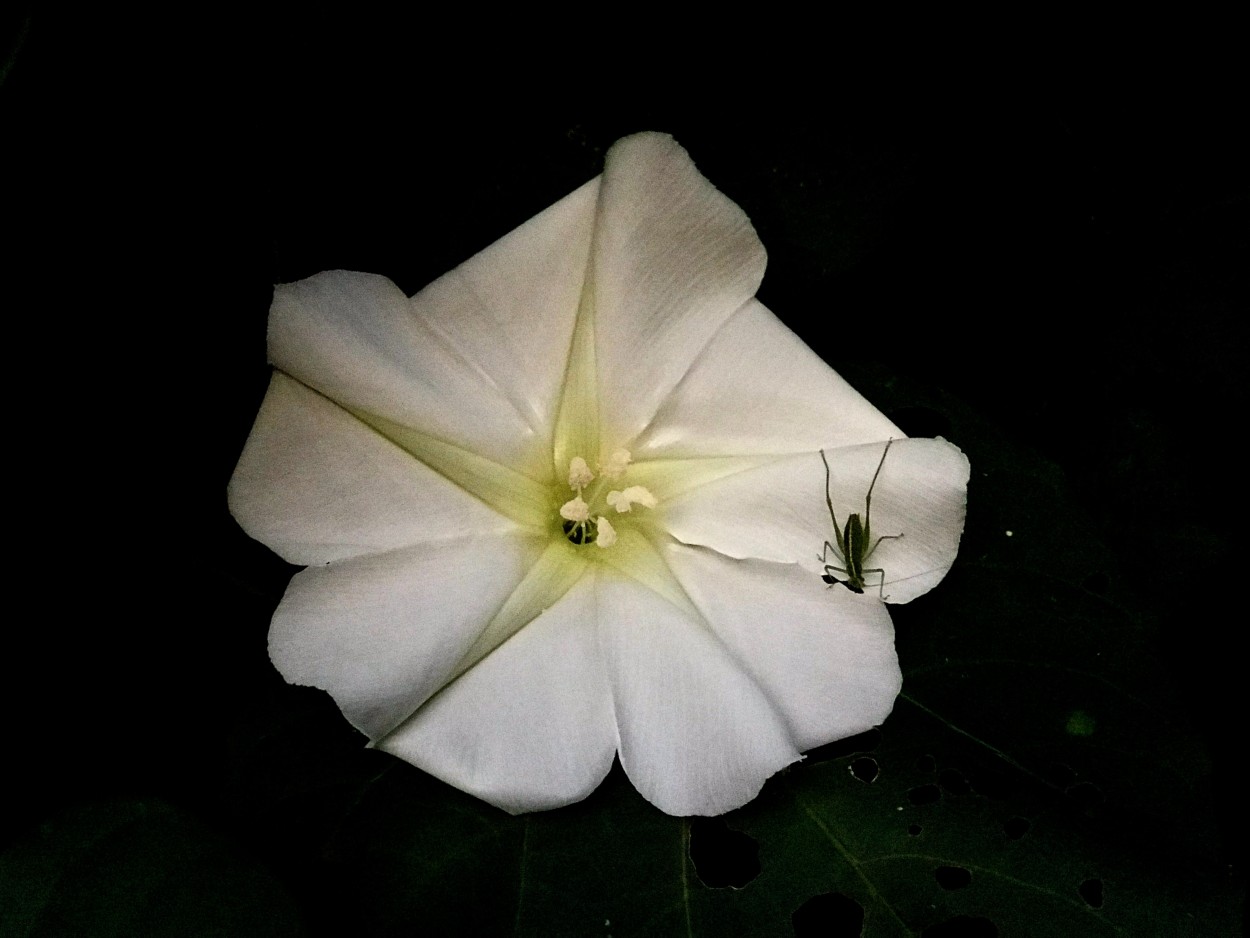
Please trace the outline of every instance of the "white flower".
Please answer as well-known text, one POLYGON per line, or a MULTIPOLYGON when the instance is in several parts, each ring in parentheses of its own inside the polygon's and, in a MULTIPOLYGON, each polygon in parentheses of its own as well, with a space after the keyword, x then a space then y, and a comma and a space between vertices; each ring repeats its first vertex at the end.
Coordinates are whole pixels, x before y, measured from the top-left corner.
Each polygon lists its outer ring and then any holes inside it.
POLYGON ((859 510, 885 439, 896 439, 873 495, 873 531, 906 535, 883 542, 873 557, 893 602, 905 602, 935 585, 952 563, 962 528, 967 462, 941 440, 907 440, 754 299, 766 256, 744 213, 701 177, 683 150, 667 137, 647 133, 620 141, 608 154, 604 173, 410 299, 382 277, 339 271, 276 288, 268 347, 276 372, 229 489, 232 512, 247 531, 305 570, 294 577, 273 619, 269 650, 288 681, 325 688, 374 745, 513 813, 553 807, 584 799, 608 773, 615 754, 642 795, 669 814, 717 814, 741 805, 803 751, 879 724, 890 711, 901 682, 888 613, 876 595, 825 587, 818 555, 830 533, 820 449, 829 455, 838 518, 859 510))

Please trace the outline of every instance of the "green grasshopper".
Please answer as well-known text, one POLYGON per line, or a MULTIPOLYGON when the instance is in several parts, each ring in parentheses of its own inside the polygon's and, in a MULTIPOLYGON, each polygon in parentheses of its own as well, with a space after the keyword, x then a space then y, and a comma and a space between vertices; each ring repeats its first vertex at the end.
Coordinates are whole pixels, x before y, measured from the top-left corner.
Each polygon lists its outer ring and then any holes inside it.
POLYGON ((868 568, 864 566, 882 540, 902 537, 902 534, 879 536, 875 542, 871 541, 870 522, 871 495, 891 444, 888 440, 866 496, 864 518, 862 525, 858 514, 851 513, 844 528, 840 531, 829 492, 830 470, 823 449, 821 455, 826 471, 826 500, 834 530, 836 546, 826 540, 820 558, 825 571, 821 578, 830 586, 839 583, 858 595, 864 593, 865 573, 879 573, 878 592, 882 600, 889 599, 883 595, 884 573, 883 568, 868 568), (827 556, 831 550, 843 560, 844 568, 827 563, 827 556), (846 577, 840 580, 833 576, 836 571, 846 577))

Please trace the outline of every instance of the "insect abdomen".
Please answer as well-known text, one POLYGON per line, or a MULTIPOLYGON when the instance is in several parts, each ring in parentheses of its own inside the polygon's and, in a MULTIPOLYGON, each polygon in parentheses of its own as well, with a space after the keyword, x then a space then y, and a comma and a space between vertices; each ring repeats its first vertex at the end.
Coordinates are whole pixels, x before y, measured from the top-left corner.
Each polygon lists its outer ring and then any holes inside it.
POLYGON ((850 514, 844 530, 844 542, 847 579, 844 584, 855 593, 862 593, 863 579, 863 566, 864 552, 866 548, 865 539, 865 533, 861 524, 858 514, 850 514))

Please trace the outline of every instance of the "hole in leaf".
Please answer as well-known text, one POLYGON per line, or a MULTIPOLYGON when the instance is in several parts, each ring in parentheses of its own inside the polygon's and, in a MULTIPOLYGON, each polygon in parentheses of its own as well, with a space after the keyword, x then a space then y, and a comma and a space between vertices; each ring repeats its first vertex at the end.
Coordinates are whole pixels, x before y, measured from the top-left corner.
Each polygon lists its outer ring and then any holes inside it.
POLYGON ((792 915, 792 925, 795 935, 799 938, 810 936, 834 936, 850 938, 862 935, 864 911, 859 903, 842 893, 827 893, 815 896, 804 902, 792 915))
POLYGON ((935 877, 940 886, 946 890, 953 890, 967 887, 971 882, 971 873, 965 868, 953 866, 940 866, 935 871, 935 877))
POLYGON ((879 766, 875 759, 868 757, 862 757, 857 759, 851 764, 850 769, 853 776, 862 781, 869 783, 874 782, 879 773, 879 766))
POLYGON ((921 825, 917 824, 910 824, 907 833, 911 836, 917 836, 921 833, 923 829, 921 825))
POLYGON ((916 762, 916 770, 923 773, 933 773, 936 769, 936 761, 932 755, 925 755, 918 758, 916 762))
POLYGON ((961 915, 935 926, 925 929, 921 934, 923 938, 997 938, 999 932, 993 922, 986 918, 961 915))
POLYGON ((1066 794, 1084 808, 1092 808, 1102 805, 1105 799, 1103 792, 1098 786, 1088 782, 1081 782, 1067 789, 1066 794))
POLYGON ((1009 840, 1017 840, 1024 836, 1031 828, 1031 823, 1025 818, 1016 816, 1007 820, 1004 824, 1004 830, 1009 840))
POLYGON ((951 794, 959 795, 966 794, 969 790, 969 783, 959 771, 951 768, 941 770, 938 780, 941 787, 951 794))
POLYGON ((914 805, 932 804, 940 800, 941 796, 941 791, 937 785, 932 784, 928 784, 908 790, 907 796, 910 803, 914 805))
POLYGON ((1099 879, 1094 878, 1083 881, 1079 886, 1078 891, 1084 901, 1091 907, 1095 909, 1100 909, 1103 905, 1103 882, 1099 879))
POLYGON ((724 821, 718 818, 699 818, 692 821, 690 839, 690 858, 701 881, 710 888, 743 888, 760 874, 759 847, 757 840, 742 832, 730 829, 724 821))

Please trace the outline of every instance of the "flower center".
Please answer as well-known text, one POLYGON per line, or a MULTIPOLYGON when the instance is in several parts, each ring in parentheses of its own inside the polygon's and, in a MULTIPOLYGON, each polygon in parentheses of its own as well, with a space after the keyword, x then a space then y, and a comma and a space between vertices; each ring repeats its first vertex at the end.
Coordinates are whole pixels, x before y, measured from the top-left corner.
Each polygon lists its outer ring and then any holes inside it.
POLYGON ((627 450, 617 450, 606 462, 600 464, 598 477, 592 472, 584 458, 575 456, 570 463, 567 485, 577 494, 561 506, 562 530, 571 543, 581 546, 593 543, 601 549, 611 548, 617 541, 617 530, 607 515, 617 516, 617 524, 625 520, 618 516, 630 513, 636 505, 650 509, 656 506, 657 500, 645 487, 635 485, 618 489, 609 487, 625 478, 631 458, 627 450))

